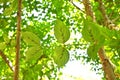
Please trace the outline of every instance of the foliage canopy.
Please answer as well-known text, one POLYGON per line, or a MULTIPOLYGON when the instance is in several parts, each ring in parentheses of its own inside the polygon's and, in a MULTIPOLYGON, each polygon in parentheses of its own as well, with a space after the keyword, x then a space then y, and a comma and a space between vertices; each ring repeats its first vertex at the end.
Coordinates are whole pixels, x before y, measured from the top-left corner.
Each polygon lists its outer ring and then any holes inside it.
MULTIPOLYGON (((96 22, 93 22, 90 17, 85 17, 86 14, 84 8, 79 7, 83 6, 83 2, 77 0, 73 1, 65 0, 23 0, 22 3, 22 14, 21 19, 22 17, 21 30, 21 37, 20 46, 21 44, 20 53, 20 60, 19 79, 24 80, 41 80, 45 78, 46 77, 50 80, 59 80, 60 70, 60 68, 64 67, 67 62, 73 58, 76 59, 83 59, 85 63, 86 62, 91 62, 92 60, 92 65, 96 66, 96 65, 100 64, 100 61, 97 53, 102 46, 104 46, 106 53, 107 57, 118 67, 115 69, 115 73, 119 75, 117 75, 117 79, 120 79, 120 59, 119 61, 120 55, 120 45, 119 47, 120 39, 120 30, 110 29, 109 29, 105 26, 109 26, 104 22, 104 16, 103 16, 101 11, 100 10, 100 5, 97 0, 90 0, 92 8, 96 18, 96 22), (74 55, 70 55, 70 50, 86 50, 86 53, 82 54, 80 52, 78 57, 75 51, 74 55), (80 37, 82 35, 81 39, 75 38, 72 39, 72 34, 75 35, 79 34, 80 37), (76 5, 75 2, 79 4, 80 5, 76 5)), ((11 80, 13 79, 13 73, 12 68, 14 67, 15 61, 16 36, 17 30, 16 32, 17 17, 18 1, 16 0, 0 0, 0 56, 1 54, 0 61, 0 79, 11 80)), ((120 22, 119 16, 120 14, 120 4, 119 6, 120 1, 118 0, 103 0, 104 5, 106 9, 106 13, 112 22, 119 28, 120 22)), ((94 69, 98 69, 95 66, 94 69)))

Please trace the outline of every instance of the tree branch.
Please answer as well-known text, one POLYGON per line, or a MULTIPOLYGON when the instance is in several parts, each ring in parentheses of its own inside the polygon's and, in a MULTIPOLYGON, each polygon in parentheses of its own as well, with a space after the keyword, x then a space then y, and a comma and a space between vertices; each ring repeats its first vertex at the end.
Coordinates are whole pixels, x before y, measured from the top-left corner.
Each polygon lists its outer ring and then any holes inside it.
POLYGON ((105 73, 106 80, 115 80, 114 68, 113 67, 110 61, 105 54, 104 48, 100 48, 98 52, 98 54, 101 60, 103 67, 103 69, 105 73))
MULTIPOLYGON (((102 47, 98 50, 98 54, 99 58, 101 61, 103 68, 104 71, 106 76, 106 80, 115 80, 115 78, 114 71, 109 59, 107 57, 105 53, 105 51, 103 47, 102 47)), ((95 20, 95 16, 94 18, 93 12, 91 8, 91 6, 89 0, 83 0, 83 2, 85 9, 86 13, 86 17, 89 16, 93 19, 94 22, 95 20)), ((103 6, 101 6, 101 10, 103 11, 102 15, 103 14, 105 18, 103 19, 106 20, 108 21, 109 20, 106 14, 103 6)), ((100 5, 102 5, 101 1, 103 0, 97 0, 100 1, 100 5)))
POLYGON ((6 63, 12 71, 14 71, 13 68, 12 63, 2 51, 0 49, 0 55, 2 58, 6 63))
POLYGON ((73 2, 73 0, 70 0, 70 1, 73 5, 74 6, 83 13, 85 13, 82 9, 73 2))
POLYGON ((22 0, 18 0, 18 6, 17 19, 17 28, 16 41, 16 53, 15 66, 14 79, 14 80, 18 80, 19 76, 19 62, 20 48, 20 35, 21 27, 20 29, 21 23, 21 8, 22 0))
POLYGON ((93 19, 94 23, 95 21, 95 17, 92 10, 91 5, 89 0, 83 0, 84 8, 85 6, 86 17, 89 16, 93 19))
POLYGON ((99 4, 99 8, 102 14, 103 18, 105 22, 105 24, 107 27, 109 22, 110 24, 110 21, 107 15, 104 7, 103 4, 102 0, 96 0, 99 4))
POLYGON ((117 27, 114 23, 114 21, 110 20, 107 14, 106 13, 105 8, 103 4, 102 0, 96 0, 99 4, 99 10, 101 11, 104 21, 104 25, 110 29, 112 29, 119 30, 118 25, 117 27))

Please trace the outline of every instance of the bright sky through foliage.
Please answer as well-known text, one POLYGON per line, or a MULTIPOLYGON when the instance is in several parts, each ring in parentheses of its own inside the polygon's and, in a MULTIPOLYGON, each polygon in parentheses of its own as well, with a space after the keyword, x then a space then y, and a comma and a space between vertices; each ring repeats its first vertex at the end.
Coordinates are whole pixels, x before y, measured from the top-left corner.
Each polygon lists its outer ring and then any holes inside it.
MULTIPOLYGON (((91 65, 87 63, 84 65, 83 66, 82 60, 72 60, 74 61, 69 61, 63 69, 63 71, 62 69, 63 74, 61 78, 61 80, 102 80, 101 77, 103 77, 97 74, 96 73, 95 71, 91 71, 92 66, 91 65)), ((77 38, 78 41, 82 36, 81 33, 78 33, 74 34, 74 32, 71 32, 71 34, 70 39, 65 43, 67 44, 71 44, 73 42, 74 38, 77 38)), ((77 54, 86 55, 86 52, 83 50, 77 50, 77 54)), ((74 53, 74 51, 69 51, 71 55, 71 57, 74 53)))
MULTIPOLYGON (((83 65, 79 59, 79 61, 77 60, 73 60, 75 61, 70 61, 67 63, 65 69, 64 67, 62 71, 63 73, 63 74, 61 78, 61 80, 101 80, 101 76, 97 74, 93 71, 90 70, 92 66, 89 64, 87 64, 83 65)), ((78 41, 82 36, 81 33, 77 32, 75 35, 74 32, 71 32, 70 39, 65 43, 67 44, 71 44, 74 40, 76 37, 78 41)), ((82 10, 83 6, 82 4, 81 7, 79 3, 75 2, 76 5, 80 6, 80 7, 82 10)), ((50 32, 51 33, 49 34, 54 36, 54 33, 52 29, 50 32)), ((38 15, 37 12, 33 11, 33 13, 37 16, 38 15)))
POLYGON ((80 60, 78 61, 72 61, 68 62, 66 66, 63 70, 63 75, 61 80, 102 80, 101 77, 101 76, 90 70, 91 66, 92 65, 87 64, 83 65, 80 60))

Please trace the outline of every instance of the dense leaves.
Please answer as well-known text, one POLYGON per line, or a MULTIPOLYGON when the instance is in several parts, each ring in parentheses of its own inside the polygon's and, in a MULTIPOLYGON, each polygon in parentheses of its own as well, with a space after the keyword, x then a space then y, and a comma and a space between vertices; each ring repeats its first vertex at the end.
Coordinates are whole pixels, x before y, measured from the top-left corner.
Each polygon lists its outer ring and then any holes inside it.
MULTIPOLYGON (((99 62, 97 55, 98 50, 101 46, 105 46, 105 50, 108 56, 112 61, 112 62, 118 66, 116 70, 117 74, 118 73, 120 72, 120 60, 119 62, 120 54, 120 45, 119 47, 120 41, 120 31, 118 30, 111 30, 105 27, 103 19, 104 19, 99 9, 99 5, 96 1, 91 1, 92 7, 95 14, 96 20, 96 22, 92 22, 91 20, 83 18, 85 14, 84 8, 80 10, 73 5, 72 4, 69 0, 23 0, 22 5, 22 11, 21 40, 20 61, 20 68, 19 79, 22 80, 47 80, 45 79, 54 80, 59 80, 59 68, 60 68, 66 65, 69 60, 73 60, 70 57, 78 59, 83 59, 83 62, 91 62, 91 59, 95 61, 91 64, 95 66, 94 70, 96 70, 96 66, 100 63, 99 62), (83 54, 82 53, 77 51, 84 50, 87 52, 83 54), (74 54, 74 56, 70 55, 71 50, 74 54), (82 32, 82 38, 80 37, 82 32)), ((16 18, 17 10, 17 4, 18 4, 17 0, 0 0, 0 48, 6 56, 8 61, 9 60, 10 60, 13 67, 14 67, 15 59, 16 37, 16 26, 17 22, 16 18)), ((111 0, 111 2, 108 0, 102 0, 105 5, 106 12, 110 17, 116 25, 120 25, 119 13, 120 9, 120 5, 118 5, 120 2, 119 0, 111 0)), ((8 80, 12 80, 13 76, 13 72, 10 69, 6 64, 4 60, 0 57, 0 79, 3 80, 3 79, 8 80)), ((75 0, 77 3, 80 3, 80 8, 82 3, 77 0, 75 0)))

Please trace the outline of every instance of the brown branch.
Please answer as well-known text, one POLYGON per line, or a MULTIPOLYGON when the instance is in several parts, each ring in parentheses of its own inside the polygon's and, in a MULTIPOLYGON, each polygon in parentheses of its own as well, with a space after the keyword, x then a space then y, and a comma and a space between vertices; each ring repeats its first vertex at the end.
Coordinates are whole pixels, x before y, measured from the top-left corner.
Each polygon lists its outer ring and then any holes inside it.
MULTIPOLYGON (((116 76, 114 72, 114 67, 109 59, 105 59, 104 57, 101 57, 105 55, 101 54, 99 54, 104 52, 104 50, 105 49, 101 48, 98 53, 101 58, 101 61, 103 65, 107 65, 103 67, 104 71, 106 74, 106 76, 107 80, 115 80, 115 76, 116 76), (103 52, 101 52, 102 50, 103 52), (110 69, 110 67, 111 67, 111 68, 110 69)), ((110 29, 120 30, 119 27, 114 24, 114 22, 118 19, 120 18, 118 17, 113 20, 110 20, 107 14, 106 13, 105 8, 103 4, 102 0, 96 0, 99 4, 99 8, 101 12, 104 19, 104 23, 105 21, 104 25, 110 29)), ((107 56, 105 56, 105 57, 106 57, 107 56)))
POLYGON ((14 79, 14 80, 18 80, 19 76, 19 63, 20 49, 20 35, 21 27, 20 29, 21 23, 21 8, 22 0, 18 0, 18 6, 17 19, 17 28, 16 41, 16 53, 15 66, 14 79))
MULTIPOLYGON (((105 71, 105 76, 107 80, 115 80, 115 76, 113 67, 110 61, 105 54, 104 48, 100 48, 98 52, 99 57, 101 60, 103 67, 104 73, 105 71)), ((104 19, 104 22, 106 23, 104 23, 106 27, 110 28, 111 30, 114 26, 115 28, 115 26, 111 20, 109 18, 106 13, 102 0, 96 0, 99 4, 99 8, 101 12, 104 19)))
POLYGON ((91 5, 89 0, 83 0, 84 8, 85 6, 86 17, 90 16, 93 20, 95 23, 95 17, 92 10, 91 5))
POLYGON ((102 0, 96 0, 99 4, 99 8, 102 14, 103 18, 105 22, 105 24, 107 27, 109 22, 110 24, 110 21, 107 15, 104 7, 103 4, 102 0))
POLYGON ((13 68, 12 63, 2 51, 0 49, 0 55, 2 58, 6 63, 12 71, 14 71, 13 68))
MULTIPOLYGON (((106 79, 109 80, 115 80, 115 77, 113 68, 110 62, 105 53, 105 51, 103 47, 101 47, 98 51, 98 55, 101 61, 103 67, 104 73, 105 71, 106 79)), ((91 8, 90 1, 88 0, 83 0, 83 3, 85 8, 86 14, 86 18, 88 16, 92 17, 93 21, 95 21, 95 16, 94 18, 93 12, 91 8)), ((103 11, 102 15, 103 14, 105 18, 103 19, 105 20, 109 20, 106 14, 103 6, 101 6, 101 10, 103 11)), ((97 0, 101 2, 103 0, 97 0)), ((102 5, 102 3, 99 4, 102 5)))
POLYGON ((96 0, 99 4, 99 10, 101 11, 104 21, 104 25, 110 29, 112 29, 119 30, 118 25, 117 27, 114 23, 114 21, 110 20, 107 14, 106 13, 105 8, 103 4, 102 0, 96 0))
POLYGON ((105 73, 106 80, 115 80, 115 76, 113 67, 110 61, 105 54, 104 48, 100 48, 98 52, 98 54, 102 63, 103 67, 103 69, 105 73))

